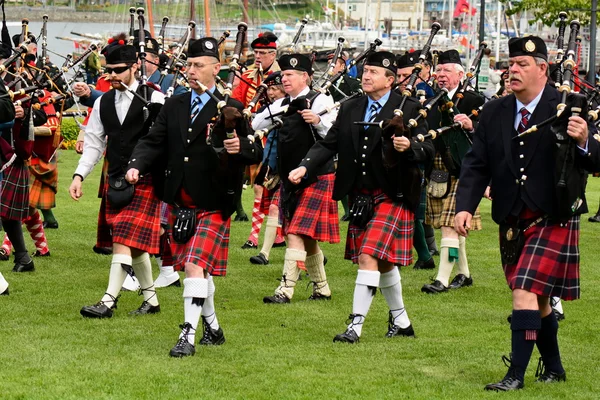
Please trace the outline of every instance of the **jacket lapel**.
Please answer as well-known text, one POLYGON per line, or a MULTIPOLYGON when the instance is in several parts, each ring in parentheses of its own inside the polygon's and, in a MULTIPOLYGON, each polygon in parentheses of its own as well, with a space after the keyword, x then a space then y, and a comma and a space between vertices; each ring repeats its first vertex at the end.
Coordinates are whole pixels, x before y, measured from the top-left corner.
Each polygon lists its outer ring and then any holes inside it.
MULTIPOLYGON (((547 119, 556 113, 555 105, 557 104, 557 93, 554 89, 547 85, 546 86, 540 100, 534 111, 528 124, 528 128, 547 119)), ((525 137, 525 140, 530 142, 525 154, 525 167, 527 167, 534 155, 540 142, 541 136, 552 133, 545 130, 541 130, 533 133, 525 137)))
POLYGON ((189 92, 176 97, 179 101, 178 112, 178 116, 177 120, 179 124, 181 137, 185 147, 187 145, 190 114, 191 100, 191 93, 189 92))
POLYGON ((514 128, 516 101, 514 95, 503 98, 502 103, 501 114, 498 119, 500 124, 500 131, 503 135, 504 151, 511 170, 514 176, 521 176, 517 174, 517 168, 514 162, 513 147, 514 137, 517 133, 514 128))
POLYGON ((355 110, 355 112, 351 113, 350 120, 351 118, 350 128, 355 151, 357 155, 359 152, 359 134, 361 127, 354 122, 362 121, 365 114, 366 107, 368 103, 367 96, 362 96, 357 103, 355 110))

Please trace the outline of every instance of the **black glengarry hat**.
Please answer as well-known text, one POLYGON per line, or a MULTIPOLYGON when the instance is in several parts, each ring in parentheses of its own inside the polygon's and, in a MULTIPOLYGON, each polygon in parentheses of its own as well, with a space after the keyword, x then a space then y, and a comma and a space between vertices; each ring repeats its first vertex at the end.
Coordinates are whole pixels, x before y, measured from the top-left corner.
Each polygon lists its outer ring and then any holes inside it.
MULTIPOLYGON (((407 52, 404 54, 396 57, 397 68, 399 69, 412 66, 418 63, 421 55, 421 50, 417 50, 412 52, 407 52)), ((431 52, 427 52, 426 60, 431 62, 432 58, 431 52)))
POLYGON ((277 45, 276 43, 277 39, 278 39, 276 35, 271 32, 265 32, 259 34, 255 40, 251 42, 251 47, 254 49, 277 49, 277 45))
POLYGON ((511 38, 508 43, 509 47, 509 57, 526 56, 539 57, 547 61, 548 57, 547 51, 547 47, 544 41, 540 37, 534 36, 528 36, 524 37, 511 38))
POLYGON ((116 44, 112 45, 105 55, 106 59, 106 64, 119 64, 123 63, 128 64, 133 64, 137 62, 137 56, 135 47, 131 45, 122 44, 122 45, 117 42, 116 44))
POLYGON ((313 72, 312 67, 312 61, 308 56, 301 54, 295 53, 297 54, 287 54, 282 56, 278 59, 278 63, 280 67, 281 71, 294 70, 306 72, 311 76, 313 72))
POLYGON ((216 38, 210 37, 205 37, 194 41, 190 43, 188 47, 188 58, 207 56, 213 57, 220 61, 218 46, 218 42, 216 38))
POLYGON ((444 52, 439 53, 438 60, 438 64, 457 64, 462 66, 462 62, 459 54, 457 50, 453 49, 451 49, 444 52))
POLYGON ((397 74, 397 69, 396 58, 394 54, 390 52, 384 51, 379 51, 370 54, 365 61, 365 66, 373 66, 385 68, 397 74))

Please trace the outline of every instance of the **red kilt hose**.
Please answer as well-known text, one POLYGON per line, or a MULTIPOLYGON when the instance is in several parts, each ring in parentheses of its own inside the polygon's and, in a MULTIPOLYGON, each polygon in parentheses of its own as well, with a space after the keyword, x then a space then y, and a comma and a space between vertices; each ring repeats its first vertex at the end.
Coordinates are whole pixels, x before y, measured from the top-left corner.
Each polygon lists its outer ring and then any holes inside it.
POLYGON ((507 282, 511 290, 522 289, 540 296, 551 297, 555 296, 567 300, 574 300, 580 298, 579 271, 579 226, 580 216, 573 216, 566 224, 554 223, 546 219, 524 232, 525 240, 525 246, 516 265, 503 265, 503 267, 507 282))
POLYGON ((112 231, 113 242, 144 251, 154 255, 160 252, 160 202, 155 195, 150 176, 146 176, 139 181, 135 186, 135 194, 131 203, 122 209, 113 209, 109 203, 106 204, 106 220, 112 231))
MULTIPOLYGON (((211 276, 222 276, 226 275, 229 242, 230 218, 224 221, 221 211, 206 211, 198 210, 196 216, 198 221, 195 234, 187 243, 181 245, 171 240, 171 248, 173 259, 173 264, 176 270, 183 270, 186 263, 191 263, 199 266, 206 270, 211 276)), ((175 219, 174 211, 171 216, 171 225, 172 227, 175 219)))
POLYGON ((273 205, 279 207, 279 196, 280 192, 279 188, 273 190, 269 190, 263 187, 263 189, 260 206, 260 212, 268 216, 270 206, 273 205))
POLYGON ((29 179, 30 181, 29 169, 21 159, 17 158, 12 165, 7 168, 3 173, 2 186, 0 197, 0 217, 3 219, 21 221, 25 219, 29 216, 29 179))
MULTIPOLYGON (((359 254, 367 254, 377 259, 387 261, 396 265, 410 265, 412 261, 412 255, 414 220, 414 213, 410 211, 401 203, 395 203, 379 189, 370 193, 374 198, 375 208, 373 217, 363 230, 350 222, 347 235, 345 259, 351 260, 354 264, 358 264, 359 254)), ((352 196, 349 196, 349 206, 352 207, 352 196)))
POLYGON ((284 234, 294 234, 307 236, 317 241, 333 243, 339 243, 340 239, 339 230, 339 223, 337 202, 332 199, 333 187, 335 177, 334 173, 318 176, 318 181, 304 189, 299 196, 297 207, 291 220, 284 219, 283 224, 283 230, 284 234))

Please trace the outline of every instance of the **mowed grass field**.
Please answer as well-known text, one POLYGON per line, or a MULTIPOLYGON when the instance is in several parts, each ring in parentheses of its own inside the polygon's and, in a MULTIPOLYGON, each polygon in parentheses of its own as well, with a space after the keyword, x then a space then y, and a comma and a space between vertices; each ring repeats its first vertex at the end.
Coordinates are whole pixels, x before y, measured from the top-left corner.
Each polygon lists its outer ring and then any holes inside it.
MULTIPOLYGON (((0 270, 9 282, 11 295, 0 297, 0 399, 344 399, 353 398, 376 399, 595 399, 599 398, 598 377, 600 353, 599 334, 600 261, 599 252, 600 224, 591 224, 583 217, 581 233, 581 266, 582 300, 565 304, 566 320, 560 323, 560 343, 568 382, 546 386, 534 383, 537 349, 526 376, 526 390, 503 394, 483 392, 484 385, 500 379, 506 371, 500 356, 510 353, 510 331, 506 318, 511 309, 510 297, 499 262, 496 225, 491 221, 489 201, 481 203, 485 230, 473 233, 467 243, 474 287, 435 296, 421 294, 420 289, 434 273, 405 267, 401 271, 405 302, 418 338, 386 339, 387 309, 383 296, 378 293, 368 316, 359 345, 332 344, 332 336, 343 331, 351 306, 356 270, 343 256, 344 244, 322 246, 329 260, 327 271, 333 294, 331 302, 308 302, 307 278, 298 285, 292 304, 280 306, 262 304, 262 297, 273 292, 282 268, 284 249, 273 249, 270 266, 252 266, 247 260, 256 251, 240 249, 250 230, 250 222, 232 222, 228 276, 215 279, 217 312, 227 340, 223 346, 210 348, 198 347, 194 358, 172 359, 167 354, 176 341, 183 318, 182 288, 167 288, 158 290, 162 313, 138 318, 126 315, 141 304, 142 298, 131 292, 123 293, 113 319, 91 320, 81 318, 79 308, 97 302, 106 288, 110 258, 92 253, 99 202, 97 195, 100 165, 84 183, 84 197, 76 204, 66 193, 79 156, 70 150, 60 153, 60 177, 57 216, 61 229, 47 231, 52 257, 36 259, 36 273, 12 274, 12 262, 0 262, 0 270)), ((594 212, 600 195, 600 180, 591 178, 587 191, 594 212)), ((253 194, 250 188, 244 192, 245 209, 250 214, 253 194)), ((343 239, 347 224, 341 225, 343 239)))

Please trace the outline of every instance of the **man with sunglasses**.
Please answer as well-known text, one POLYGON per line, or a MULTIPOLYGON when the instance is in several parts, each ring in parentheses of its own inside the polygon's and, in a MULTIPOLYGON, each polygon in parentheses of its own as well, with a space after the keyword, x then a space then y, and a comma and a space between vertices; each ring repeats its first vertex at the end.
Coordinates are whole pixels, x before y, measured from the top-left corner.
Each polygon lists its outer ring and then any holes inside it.
MULTIPOLYGON (((214 120, 218 114, 217 103, 199 84, 203 85, 219 99, 224 98, 216 89, 215 79, 221 67, 216 39, 207 36, 191 43, 188 50, 187 75, 192 91, 167 100, 148 135, 141 139, 132 154, 126 179, 131 183, 137 182, 142 174, 147 173, 162 156, 166 161, 164 196, 163 200, 174 207, 171 226, 181 226, 189 231, 189 235, 181 235, 173 228, 173 239, 178 241, 172 246, 175 268, 185 267, 184 291, 184 319, 178 341, 169 353, 173 357, 194 356, 196 332, 201 316, 205 332, 199 342, 202 345, 219 345, 225 342, 225 338, 216 316, 214 299, 215 287, 212 277, 226 275, 229 239, 230 217, 235 209, 235 200, 241 190, 244 165, 258 163, 262 158, 262 147, 259 141, 249 141, 248 132, 235 132, 232 138, 222 139, 211 134, 219 131, 222 125, 214 120)), ((222 109, 223 116, 242 111, 242 104, 231 98, 227 106, 222 109)))
POLYGON ((124 180, 125 168, 137 141, 146 134, 153 120, 152 116, 164 101, 164 95, 148 87, 151 104, 147 105, 141 100, 142 88, 134 77, 138 67, 135 48, 120 40, 112 42, 106 52, 106 69, 112 88, 95 101, 86 129, 83 153, 69 189, 72 198, 77 201, 82 195, 82 182, 91 172, 106 150, 106 159, 108 163, 108 185, 104 186, 103 196, 106 201, 106 221, 112 232, 113 254, 106 293, 98 303, 83 307, 80 312, 82 316, 90 318, 108 318, 112 317, 122 285, 127 275, 134 272, 139 281, 144 300, 141 306, 130 314, 139 315, 159 313, 160 309, 153 283, 149 254, 156 254, 159 250, 159 234, 160 228, 159 201, 154 193, 151 175, 144 176, 133 188, 129 188, 124 180), (127 191, 132 192, 130 197, 122 195, 127 191))

